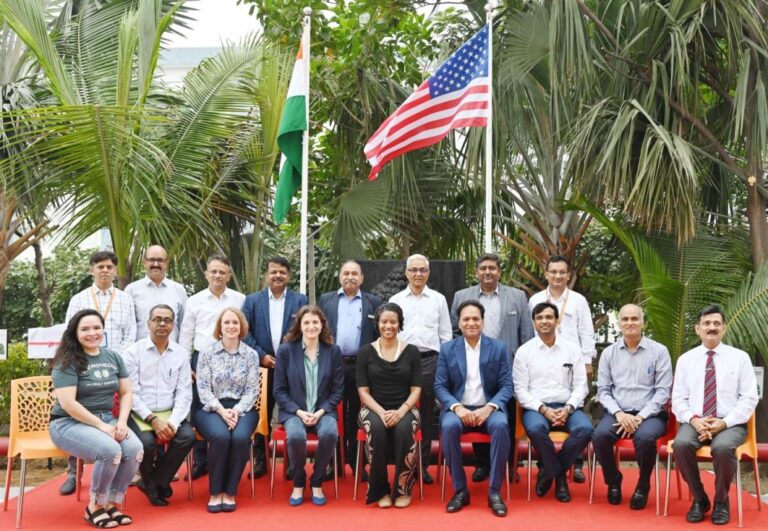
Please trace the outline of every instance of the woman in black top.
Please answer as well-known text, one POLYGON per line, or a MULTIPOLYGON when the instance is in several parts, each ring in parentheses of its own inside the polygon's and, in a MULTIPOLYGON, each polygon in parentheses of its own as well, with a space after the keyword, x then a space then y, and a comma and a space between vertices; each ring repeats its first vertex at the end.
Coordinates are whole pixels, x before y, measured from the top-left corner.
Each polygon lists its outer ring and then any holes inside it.
POLYGON ((362 347, 357 356, 357 384, 362 406, 359 417, 359 424, 366 433, 366 455, 370 465, 368 488, 366 503, 378 502, 379 507, 386 508, 394 505, 400 508, 408 507, 411 500, 411 492, 418 468, 417 449, 414 436, 420 425, 417 403, 420 395, 422 378, 420 353, 416 347, 399 341, 397 335, 403 324, 403 311, 396 303, 385 303, 378 308, 374 318, 381 336, 378 340, 362 347), (395 465, 395 475, 394 490, 390 485, 387 473, 387 454, 390 447, 394 449, 395 465))

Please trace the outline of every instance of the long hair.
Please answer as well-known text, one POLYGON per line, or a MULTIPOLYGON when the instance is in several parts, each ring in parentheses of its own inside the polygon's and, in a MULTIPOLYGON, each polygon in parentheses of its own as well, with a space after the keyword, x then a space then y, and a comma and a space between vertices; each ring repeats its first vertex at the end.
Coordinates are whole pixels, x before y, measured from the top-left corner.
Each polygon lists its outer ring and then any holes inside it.
POLYGON ((56 351, 53 361, 53 367, 65 368, 73 365, 79 373, 87 369, 87 355, 84 350, 78 339, 77 331, 80 321, 84 318, 90 316, 94 316, 98 317, 103 327, 104 324, 104 318, 99 312, 93 309, 85 309, 78 312, 72 317, 68 323, 65 331, 62 336, 60 344, 56 351))
POLYGON ((315 305, 305 305, 299 309, 287 333, 283 338, 285 342, 294 342, 302 339, 301 322, 304 315, 309 314, 317 315, 321 322, 322 327, 319 337, 319 341, 328 345, 333 345, 334 340, 326 318, 321 308, 315 305))

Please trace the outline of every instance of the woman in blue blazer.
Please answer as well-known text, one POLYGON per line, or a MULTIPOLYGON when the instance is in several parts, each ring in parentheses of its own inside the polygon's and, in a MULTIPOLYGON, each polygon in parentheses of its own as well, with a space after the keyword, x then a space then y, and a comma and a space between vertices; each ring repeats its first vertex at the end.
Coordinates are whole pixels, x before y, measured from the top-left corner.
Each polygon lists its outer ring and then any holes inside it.
POLYGON ((311 430, 317 434, 318 440, 313 472, 310 478, 312 501, 315 505, 325 505, 326 499, 322 490, 323 475, 332 457, 339 436, 337 426, 337 404, 341 401, 343 393, 343 370, 340 349, 335 345, 326 318, 318 306, 306 305, 299 309, 293 322, 277 352, 275 370, 274 395, 279 408, 279 422, 283 424, 287 437, 287 451, 290 470, 295 485, 289 500, 290 505, 297 506, 303 502, 306 479, 304 467, 306 459, 306 433, 311 430))

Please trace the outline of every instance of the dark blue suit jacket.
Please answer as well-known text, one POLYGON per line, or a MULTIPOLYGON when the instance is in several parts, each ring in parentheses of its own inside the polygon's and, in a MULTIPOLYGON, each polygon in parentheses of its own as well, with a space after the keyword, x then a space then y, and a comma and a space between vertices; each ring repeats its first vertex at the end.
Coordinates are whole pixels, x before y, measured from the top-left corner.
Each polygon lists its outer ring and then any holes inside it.
MULTIPOLYGON (((274 395, 279 408, 278 422, 282 423, 296 414, 297 409, 307 410, 306 383, 306 376, 304 364, 304 354, 301 340, 282 344, 278 349, 275 370, 274 395)), ((319 355, 317 376, 318 380, 317 399, 315 410, 323 409, 327 415, 337 418, 337 405, 342 400, 344 379, 340 349, 335 345, 327 345, 321 342, 319 355)))
MULTIPOLYGON (((500 410, 506 412, 507 404, 513 395, 513 381, 505 344, 499 341, 483 335, 481 339, 480 364, 480 373, 486 402, 491 402, 498 406, 500 410)), ((434 385, 435 395, 441 404, 443 411, 447 411, 453 404, 460 403, 465 387, 467 375, 467 361, 464 338, 459 337, 441 345, 434 385)))
MULTIPOLYGON (((246 296, 242 309, 249 326, 249 331, 244 341, 259 354, 260 361, 267 354, 274 354, 273 349, 269 313, 269 287, 246 296)), ((280 335, 281 339, 287 332, 298 310, 308 303, 307 297, 303 294, 287 289, 285 295, 285 307, 282 328, 280 335)))
MULTIPOLYGON (((382 303, 381 299, 377 296, 361 290, 361 303, 362 313, 360 327, 361 325, 360 343, 358 347, 371 343, 380 336, 373 317, 377 309, 382 303)), ((320 306, 328 321, 329 328, 332 330, 334 337, 338 337, 338 291, 324 293, 320 298, 318 305, 320 306)))

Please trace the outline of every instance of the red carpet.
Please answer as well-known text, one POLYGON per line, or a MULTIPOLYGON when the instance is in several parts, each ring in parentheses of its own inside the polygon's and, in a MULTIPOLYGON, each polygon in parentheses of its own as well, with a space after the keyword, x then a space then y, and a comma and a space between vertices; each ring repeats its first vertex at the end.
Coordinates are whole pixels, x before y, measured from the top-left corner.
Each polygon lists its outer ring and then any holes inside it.
MULTIPOLYGON (((382 509, 364 504, 365 483, 360 486, 358 502, 352 502, 352 478, 350 473, 340 483, 340 499, 334 499, 332 482, 324 484, 328 503, 325 507, 315 507, 307 500, 304 505, 295 508, 288 505, 291 484, 277 476, 274 500, 269 500, 267 477, 256 481, 256 499, 250 499, 248 481, 244 475, 240 487, 237 512, 229 514, 208 514, 205 509, 208 498, 206 478, 194 482, 194 500, 188 500, 185 482, 172 483, 175 493, 170 506, 161 509, 151 506, 142 493, 133 487, 129 490, 126 511, 136 519, 132 529, 173 531, 256 529, 316 529, 365 531, 406 529, 428 531, 470 529, 553 529, 582 530, 615 529, 623 531, 654 529, 694 529, 683 518, 690 504, 687 498, 687 487, 683 486, 683 500, 677 500, 674 475, 669 517, 655 516, 654 490, 644 511, 630 511, 627 505, 636 481, 636 469, 624 468, 624 503, 620 506, 610 506, 605 499, 606 489, 598 468, 594 505, 588 505, 588 484, 571 484, 572 502, 567 504, 557 502, 551 493, 540 499, 533 495, 531 502, 526 501, 525 470, 520 470, 522 481, 513 485, 508 517, 495 518, 486 505, 487 483, 470 484, 472 502, 458 514, 447 514, 441 501, 439 484, 425 487, 425 501, 418 501, 418 486, 414 490, 414 503, 407 509, 382 509)), ((85 529, 87 524, 82 518, 86 501, 77 502, 73 496, 59 497, 57 490, 62 478, 57 478, 26 494, 22 527, 26 529, 85 529)), ((768 529, 768 509, 758 513, 754 496, 744 491, 744 528, 768 529)), ((0 529, 14 529, 16 499, 12 499, 7 513, 0 512, 0 529)), ((735 483, 731 497, 732 519, 728 527, 737 527, 735 483)), ((713 493, 713 475, 703 473, 708 492, 713 493)), ((698 526, 710 530, 711 523, 706 521, 698 526)), ((447 496, 452 492, 448 477, 447 496)), ((87 476, 83 493, 87 493, 87 476)), ((434 465, 430 471, 436 477, 434 465)))

